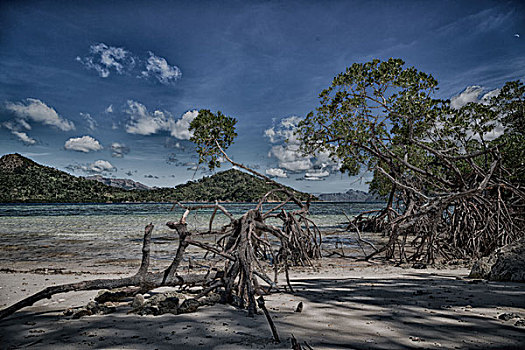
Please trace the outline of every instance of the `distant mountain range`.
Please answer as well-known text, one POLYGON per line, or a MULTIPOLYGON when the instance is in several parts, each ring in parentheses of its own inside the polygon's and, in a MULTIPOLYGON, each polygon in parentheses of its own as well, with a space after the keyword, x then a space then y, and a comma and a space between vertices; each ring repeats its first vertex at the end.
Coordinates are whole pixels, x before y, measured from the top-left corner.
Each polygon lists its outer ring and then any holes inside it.
MULTIPOLYGON (((56 169, 41 165, 19 154, 9 154, 0 157, 0 202, 7 203, 45 203, 52 202, 56 203, 117 202, 160 202, 183 201, 215 201, 250 202, 257 201, 266 193, 277 186, 246 173, 233 169, 218 173, 212 176, 185 183, 172 188, 156 188, 150 189, 146 186, 131 180, 119 179, 107 179, 100 177, 89 179, 82 177, 77 177, 56 169)), ((311 195, 287 188, 304 201, 311 195)), ((268 199, 273 200, 281 200, 286 196, 279 192, 268 199)))
POLYGON ((371 194, 363 191, 350 189, 346 192, 342 193, 326 193, 318 195, 318 198, 323 201, 338 202, 382 202, 385 200, 375 194, 371 194))

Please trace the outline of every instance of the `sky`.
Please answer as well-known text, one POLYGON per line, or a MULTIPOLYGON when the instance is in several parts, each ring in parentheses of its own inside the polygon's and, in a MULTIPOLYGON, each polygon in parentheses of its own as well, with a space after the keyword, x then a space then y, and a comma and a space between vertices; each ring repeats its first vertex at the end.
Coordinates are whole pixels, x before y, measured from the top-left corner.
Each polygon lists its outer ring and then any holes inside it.
MULTIPOLYGON (((354 63, 393 57, 403 59, 407 65, 433 75, 439 82, 438 98, 450 98, 458 104, 476 100, 500 87, 507 81, 525 78, 525 4, 521 1, 151 1, 4 1, 0 2, 0 155, 17 152, 38 162, 80 176, 99 174, 109 177, 133 179, 149 186, 169 187, 210 174, 202 167, 196 167, 197 158, 187 128, 199 109, 209 109, 236 118, 238 137, 227 152, 233 159, 296 189, 313 193, 342 192, 351 189, 367 190, 370 174, 349 177, 339 172, 336 164, 322 157, 303 157, 298 153, 293 131, 298 122, 319 105, 319 93, 331 84, 332 78, 354 63)), ((226 163, 219 171, 229 169, 226 163)))

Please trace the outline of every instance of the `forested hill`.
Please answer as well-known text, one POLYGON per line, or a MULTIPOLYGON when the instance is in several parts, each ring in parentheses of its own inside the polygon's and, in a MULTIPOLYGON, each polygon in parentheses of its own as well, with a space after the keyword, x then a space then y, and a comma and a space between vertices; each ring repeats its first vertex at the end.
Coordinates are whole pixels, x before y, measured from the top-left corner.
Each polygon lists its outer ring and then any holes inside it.
MULTIPOLYGON (((232 169, 207 177, 171 188, 157 188, 149 190, 127 190, 106 185, 98 181, 74 176, 59 170, 39 164, 18 154, 9 154, 0 158, 0 202, 7 203, 44 203, 48 202, 61 203, 112 202, 154 202, 183 201, 214 201, 251 202, 256 201, 275 186, 267 183, 263 180, 237 170, 232 169)), ((310 195, 294 191, 304 200, 310 195)), ((277 200, 285 196, 275 197, 270 199, 277 200)))

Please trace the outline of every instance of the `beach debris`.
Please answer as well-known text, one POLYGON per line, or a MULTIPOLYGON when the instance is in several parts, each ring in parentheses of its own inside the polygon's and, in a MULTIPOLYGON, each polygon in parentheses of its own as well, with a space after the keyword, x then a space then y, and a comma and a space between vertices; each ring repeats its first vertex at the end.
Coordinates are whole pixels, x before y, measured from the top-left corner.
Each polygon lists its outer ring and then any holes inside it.
POLYGON ((273 335, 274 340, 277 344, 281 342, 276 328, 270 314, 265 305, 265 302, 263 296, 260 296, 257 300, 258 305, 264 313, 273 335))
POLYGON ((409 339, 414 342, 425 342, 425 339, 415 336, 410 336, 409 339))
POLYGON ((304 343, 304 347, 302 346, 301 345, 299 341, 297 340, 293 334, 291 334, 291 349, 296 350, 313 350, 313 349, 306 341, 302 342, 304 343))
POLYGON ((299 302, 295 310, 296 313, 301 313, 303 310, 303 302, 299 302))

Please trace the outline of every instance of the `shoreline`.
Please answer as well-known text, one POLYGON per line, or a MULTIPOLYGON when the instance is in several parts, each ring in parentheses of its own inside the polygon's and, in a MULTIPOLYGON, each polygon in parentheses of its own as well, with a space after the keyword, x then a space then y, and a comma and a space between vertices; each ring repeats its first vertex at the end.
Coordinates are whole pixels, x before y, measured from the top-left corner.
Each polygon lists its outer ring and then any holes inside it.
MULTIPOLYGON (((109 349, 171 349, 175 348, 194 349, 289 349, 291 333, 301 344, 305 341, 315 349, 404 349, 408 348, 437 349, 517 349, 524 344, 525 327, 514 325, 521 319, 511 318, 507 321, 497 318, 503 315, 518 315, 525 320, 525 295, 522 283, 492 282, 466 279, 468 268, 457 267, 417 269, 396 267, 384 264, 372 265, 348 259, 324 258, 313 273, 310 268, 293 268, 291 278, 296 294, 278 293, 265 296, 266 304, 272 316, 282 340, 281 344, 273 344, 271 332, 263 315, 248 319, 246 312, 231 306, 218 304, 200 308, 197 312, 179 315, 141 316, 126 313, 131 309, 123 305, 113 314, 89 316, 74 320, 62 314, 67 308, 83 306, 96 295, 97 291, 65 293, 53 296, 50 300, 43 300, 0 321, 0 341, 6 349, 24 348, 49 349, 98 348, 109 349), (305 307, 302 313, 293 312, 300 301, 305 307)), ((2 308, 50 285, 97 278, 120 277, 135 270, 130 268, 99 266, 84 274, 69 265, 70 273, 54 273, 0 272, 0 304, 2 308)))

